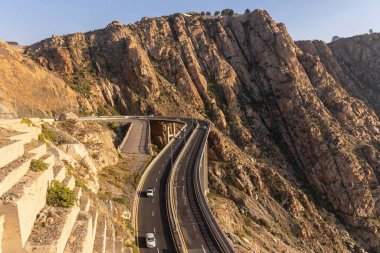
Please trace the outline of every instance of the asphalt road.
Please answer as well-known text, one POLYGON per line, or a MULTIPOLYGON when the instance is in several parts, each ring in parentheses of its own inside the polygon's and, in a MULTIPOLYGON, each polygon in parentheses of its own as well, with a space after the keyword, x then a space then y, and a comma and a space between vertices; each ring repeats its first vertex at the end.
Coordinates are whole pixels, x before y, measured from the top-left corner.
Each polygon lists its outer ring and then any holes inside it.
POLYGON ((181 133, 182 138, 173 140, 171 147, 164 152, 150 172, 145 181, 142 188, 142 192, 139 195, 138 213, 137 220, 138 234, 137 242, 141 252, 175 252, 175 247, 171 236, 165 199, 166 189, 166 185, 169 173, 171 169, 171 162, 174 162, 184 145, 185 141, 184 135, 189 135, 191 132, 192 124, 189 120, 187 131, 181 133), (145 236, 147 232, 154 232, 156 239, 157 247, 150 249, 146 247, 145 236), (148 198, 144 192, 150 187, 154 189, 154 197, 148 198))
POLYGON ((121 151, 122 153, 131 154, 149 154, 149 149, 148 145, 149 141, 148 130, 148 126, 149 122, 146 120, 140 120, 132 119, 128 121, 131 123, 131 127, 130 131, 129 136, 123 147, 121 147, 121 151))
POLYGON ((203 129, 204 124, 200 124, 200 127, 195 132, 196 135, 192 142, 184 153, 183 158, 179 163, 178 172, 176 176, 175 183, 177 190, 177 214, 184 239, 189 252, 220 252, 219 247, 207 225, 202 214, 196 198, 194 184, 194 175, 196 167, 196 158, 201 155, 202 150, 201 149, 203 137, 204 139, 207 130, 203 129))

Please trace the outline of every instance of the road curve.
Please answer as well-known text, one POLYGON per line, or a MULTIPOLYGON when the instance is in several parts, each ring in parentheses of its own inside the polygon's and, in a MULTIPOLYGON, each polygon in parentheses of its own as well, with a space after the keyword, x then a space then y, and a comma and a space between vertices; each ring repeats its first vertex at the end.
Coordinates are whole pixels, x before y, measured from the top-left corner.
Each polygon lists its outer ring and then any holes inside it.
POLYGON ((180 252, 216 252, 229 253, 234 252, 228 241, 216 222, 200 189, 200 178, 199 171, 200 161, 207 139, 210 125, 207 121, 194 120, 189 118, 163 117, 118 116, 116 117, 97 117, 81 118, 81 120, 116 120, 125 121, 125 119, 139 119, 169 121, 186 123, 186 132, 180 132, 181 138, 172 140, 160 153, 140 183, 141 188, 137 197, 137 207, 135 216, 136 224, 136 241, 140 252, 177 252, 174 235, 178 235, 178 233, 173 233, 173 230, 180 231, 181 239, 184 243, 184 249, 180 252), (177 224, 179 224, 179 228, 171 223, 169 227, 169 218, 168 201, 173 200, 167 198, 165 194, 168 183, 168 176, 174 163, 182 151, 181 158, 177 163, 175 179, 176 197, 175 203, 177 224), (146 248, 145 235, 148 231, 156 234, 157 247, 152 249, 146 248), (145 192, 148 187, 154 188, 154 197, 148 199, 145 195, 145 192))

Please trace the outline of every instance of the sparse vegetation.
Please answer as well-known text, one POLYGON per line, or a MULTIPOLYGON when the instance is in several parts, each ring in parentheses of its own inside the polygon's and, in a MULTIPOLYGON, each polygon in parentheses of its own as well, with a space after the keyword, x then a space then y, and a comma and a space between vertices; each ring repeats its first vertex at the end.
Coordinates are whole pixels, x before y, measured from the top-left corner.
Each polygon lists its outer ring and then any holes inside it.
POLYGON ((75 177, 75 186, 77 187, 81 187, 83 189, 87 191, 89 190, 84 180, 83 180, 79 178, 75 177))
POLYGON ((101 106, 100 105, 97 109, 97 115, 101 116, 108 115, 108 112, 105 107, 101 106))
POLYGON ((47 192, 47 197, 46 201, 48 205, 58 207, 63 207, 68 208, 74 206, 77 201, 77 198, 74 192, 65 185, 57 180, 53 180, 53 181, 47 192))
POLYGON ((134 187, 136 188, 141 178, 141 174, 138 172, 137 171, 134 175, 134 187))
POLYGON ((117 124, 115 122, 111 122, 106 125, 112 130, 115 130, 117 128, 117 124))
POLYGON ((29 127, 33 126, 33 122, 28 118, 22 118, 21 121, 21 123, 28 125, 29 127))
POLYGON ((41 160, 37 159, 32 159, 32 160, 29 167, 30 169, 31 170, 35 172, 41 172, 47 170, 49 166, 48 165, 48 164, 41 160))
POLYGON ((41 134, 38 137, 39 140, 44 142, 46 143, 47 141, 51 142, 55 142, 57 138, 55 132, 48 128, 48 126, 44 125, 42 125, 42 130, 41 134))
POLYGON ((74 171, 74 167, 66 160, 64 159, 63 161, 65 168, 66 166, 67 172, 70 176, 71 175, 72 175, 74 171))
POLYGON ((127 203, 127 199, 123 196, 120 196, 113 198, 113 201, 122 205, 126 205, 127 203))

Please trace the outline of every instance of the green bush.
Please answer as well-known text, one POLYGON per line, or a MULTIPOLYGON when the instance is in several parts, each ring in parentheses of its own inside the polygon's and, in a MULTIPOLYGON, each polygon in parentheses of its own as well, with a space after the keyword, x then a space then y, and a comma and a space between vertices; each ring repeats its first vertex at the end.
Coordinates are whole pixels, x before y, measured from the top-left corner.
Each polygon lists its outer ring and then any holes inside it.
POLYGON ((88 188, 86 184, 83 180, 79 178, 75 178, 75 185, 76 187, 80 187, 85 190, 88 190, 88 188))
POLYGON ((113 197, 113 201, 122 205, 126 205, 127 203, 127 201, 125 197, 123 196, 119 196, 114 198, 113 197))
POLYGON ((29 167, 30 169, 31 170, 37 172, 41 172, 47 170, 49 166, 47 166, 49 165, 41 160, 37 159, 32 159, 32 160, 29 167))
POLYGON ((50 129, 45 125, 43 125, 42 128, 42 133, 38 136, 40 137, 38 137, 40 141, 47 142, 45 141, 55 142, 56 138, 57 140, 55 132, 50 129))
POLYGON ((21 121, 21 123, 28 125, 29 127, 33 126, 33 122, 28 118, 22 118, 21 121))
POLYGON ((60 182, 56 180, 53 180, 47 192, 47 199, 46 201, 48 205, 58 207, 63 207, 68 208, 74 206, 77 201, 77 198, 74 192, 75 191, 70 190, 67 186, 60 182))
POLYGON ((117 128, 117 124, 115 122, 111 122, 107 124, 108 126, 111 130, 115 130, 117 128))

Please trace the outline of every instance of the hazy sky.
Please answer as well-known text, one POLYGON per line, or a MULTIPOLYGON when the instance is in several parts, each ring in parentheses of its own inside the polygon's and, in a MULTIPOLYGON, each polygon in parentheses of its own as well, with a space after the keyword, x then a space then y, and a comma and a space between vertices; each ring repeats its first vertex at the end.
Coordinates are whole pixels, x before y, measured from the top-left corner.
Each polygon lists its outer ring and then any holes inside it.
POLYGON ((53 35, 66 34, 76 32, 83 32, 104 27, 113 20, 118 20, 125 24, 140 20, 143 16, 154 17, 177 12, 200 11, 210 11, 221 10, 225 8, 231 8, 238 12, 243 12, 246 8, 255 9, 266 9, 276 21, 285 23, 291 36, 296 40, 307 39, 321 39, 329 42, 333 35, 350 36, 365 33, 371 28, 376 32, 380 32, 380 0, 58 0, 0 0, 0 39, 13 41, 17 41, 21 44, 28 45, 53 35))

